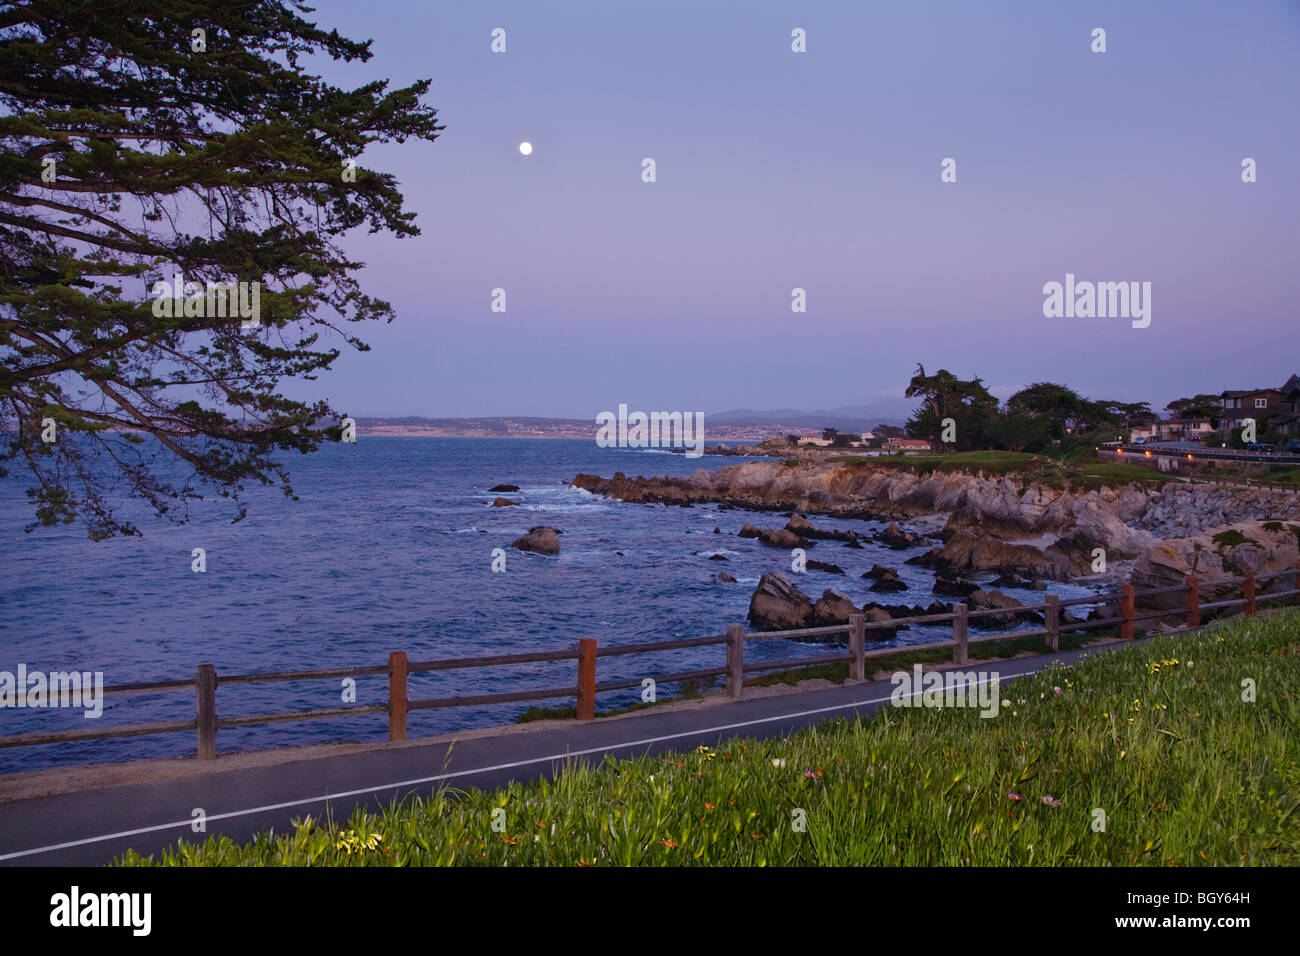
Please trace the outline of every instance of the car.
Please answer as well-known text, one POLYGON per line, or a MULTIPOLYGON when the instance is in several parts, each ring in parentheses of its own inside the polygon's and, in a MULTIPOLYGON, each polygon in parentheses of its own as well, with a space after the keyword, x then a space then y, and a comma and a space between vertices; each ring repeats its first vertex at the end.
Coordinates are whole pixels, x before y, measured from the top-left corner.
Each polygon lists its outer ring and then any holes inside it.
POLYGON ((1256 442, 1252 442, 1247 445, 1247 451, 1262 452, 1270 452, 1274 451, 1274 445, 1269 443, 1256 442))
POLYGON ((1300 454, 1300 439, 1292 439, 1287 441, 1285 448, 1286 452, 1290 454, 1300 454))
POLYGON ((1137 437, 1132 440, 1132 444, 1140 445, 1148 443, 1148 439, 1144 437, 1137 437))

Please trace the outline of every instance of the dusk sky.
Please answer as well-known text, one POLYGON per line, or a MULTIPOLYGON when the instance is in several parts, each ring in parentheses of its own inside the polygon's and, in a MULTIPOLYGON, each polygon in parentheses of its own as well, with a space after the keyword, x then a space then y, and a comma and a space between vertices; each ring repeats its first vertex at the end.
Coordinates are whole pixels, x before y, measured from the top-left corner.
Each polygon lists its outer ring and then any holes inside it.
POLYGON ((427 100, 446 127, 437 142, 373 147, 361 164, 394 172, 424 234, 405 241, 354 233, 344 247, 367 264, 362 285, 395 306, 397 321, 358 329, 373 351, 345 354, 319 382, 289 385, 290 396, 322 395, 348 415, 519 415, 589 418, 625 402, 633 409, 828 408, 900 397, 917 362, 984 380, 1000 398, 1036 380, 1061 381, 1094 398, 1163 403, 1191 392, 1278 385, 1300 367, 1296 306, 1300 288, 1300 4, 1289 2, 815 3, 736 2, 364 3, 318 0, 313 20, 354 39, 374 38, 369 64, 312 64, 335 84, 433 79, 427 100), (1044 283, 1081 280, 1151 282, 1151 326, 1138 330, 1125 318, 1044 318, 1044 283), (508 312, 490 312, 491 289, 506 289, 508 312), (791 312, 792 288, 807 290, 807 313, 791 312), (506 30, 507 53, 491 53, 491 30, 506 30), (940 182, 940 162, 956 159, 957 182, 940 182), (1242 183, 1242 158, 1256 160, 1258 182, 1242 183), (807 53, 791 52, 791 30, 806 30, 807 53), (642 158, 655 159, 657 182, 641 182, 642 158), (1106 53, 1090 51, 1095 27, 1106 29, 1106 53))

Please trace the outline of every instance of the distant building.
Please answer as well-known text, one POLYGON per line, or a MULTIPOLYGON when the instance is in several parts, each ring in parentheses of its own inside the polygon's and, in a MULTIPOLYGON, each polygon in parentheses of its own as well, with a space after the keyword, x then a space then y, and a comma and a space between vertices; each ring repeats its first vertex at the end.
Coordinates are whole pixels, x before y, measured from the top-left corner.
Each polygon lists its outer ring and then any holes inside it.
POLYGON ((1155 439, 1162 441, 1169 441, 1190 440, 1194 437, 1201 438, 1214 432, 1211 419, 1207 417, 1192 417, 1188 418, 1177 418, 1161 421, 1154 424, 1155 432, 1155 439))
POLYGON ((1293 436, 1300 435, 1300 375, 1293 374, 1279 389, 1281 397, 1278 411, 1271 421, 1271 425, 1274 430, 1285 436, 1293 436))
POLYGON ((798 445, 807 445, 819 447, 829 447, 833 441, 823 438, 819 433, 800 436, 798 445))
POLYGON ((1284 400, 1282 391, 1274 388, 1261 388, 1263 389, 1226 390, 1219 395, 1222 412, 1219 423, 1219 430, 1226 438, 1233 429, 1242 427, 1246 419, 1253 419, 1259 426, 1283 410, 1284 400))
POLYGON ((891 438, 886 441, 882 447, 886 452, 903 451, 931 451, 931 446, 928 441, 918 439, 900 438, 891 438))
POLYGON ((1158 434, 1158 423, 1152 423, 1134 426, 1131 430, 1130 441, 1134 441, 1138 439, 1151 440, 1155 439, 1158 434))

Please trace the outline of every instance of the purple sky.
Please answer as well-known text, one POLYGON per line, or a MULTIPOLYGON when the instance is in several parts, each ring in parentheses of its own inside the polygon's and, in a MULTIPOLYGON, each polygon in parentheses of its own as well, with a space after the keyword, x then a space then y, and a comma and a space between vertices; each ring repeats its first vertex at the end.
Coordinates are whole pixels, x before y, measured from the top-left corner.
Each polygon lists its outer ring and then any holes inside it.
POLYGON ((320 67, 335 84, 433 79, 429 99, 447 128, 435 143, 374 147, 361 164, 394 172, 424 234, 405 241, 356 233, 346 247, 366 263, 365 288, 393 302, 398 320, 361 330, 373 351, 347 354, 318 383, 290 388, 295 397, 322 394, 347 414, 453 416, 523 414, 592 418, 603 409, 829 408, 900 396, 916 363, 982 378, 1001 397, 1036 380, 1062 381, 1090 396, 1163 403, 1182 394, 1280 383, 1300 366, 1296 305, 1300 291, 1300 4, 1262 1, 1238 8, 1212 2, 828 3, 763 2, 365 3, 317 0, 316 21, 356 39, 375 39, 370 64, 320 67), (1042 286, 1071 272, 1080 280, 1152 282, 1152 325, 1143 330, 1124 319, 1045 319, 1042 286), (489 311, 492 288, 506 288, 508 313, 489 311), (957 159, 957 183, 940 183, 942 158, 957 159), (489 52, 492 28, 507 30, 507 53, 489 52), (793 287, 807 289, 808 312, 790 312, 793 287), (1092 28, 1107 30, 1107 53, 1090 52, 1092 28), (656 159, 658 182, 641 182, 641 158, 656 159), (807 30, 807 53, 790 51, 792 28, 807 30), (1242 183, 1240 162, 1255 158, 1259 182, 1242 183))

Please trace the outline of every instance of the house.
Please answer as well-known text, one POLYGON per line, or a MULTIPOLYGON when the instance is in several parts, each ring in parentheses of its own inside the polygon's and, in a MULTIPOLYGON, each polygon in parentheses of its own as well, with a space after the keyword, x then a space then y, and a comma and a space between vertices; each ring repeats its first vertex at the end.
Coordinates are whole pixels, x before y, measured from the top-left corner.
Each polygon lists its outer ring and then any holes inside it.
POLYGON ((931 451, 931 446, 928 441, 918 439, 898 438, 891 438, 886 440, 882 447, 885 452, 908 451, 931 451))
POLYGON ((832 441, 824 438, 819 433, 800 436, 798 443, 800 445, 807 445, 819 447, 828 447, 832 445, 832 441))
POLYGON ((1281 395, 1278 412, 1271 418, 1270 427, 1282 435, 1290 437, 1300 435, 1300 375, 1294 374, 1278 389, 1281 395))
POLYGON ((1242 427, 1245 419, 1253 419, 1259 427, 1266 421, 1270 420, 1283 411, 1284 399, 1282 390, 1271 388, 1242 390, 1226 390, 1219 395, 1222 412, 1219 423, 1219 430, 1226 438, 1233 429, 1242 427))
POLYGON ((1158 432, 1158 423, 1152 423, 1134 426, 1131 430, 1130 441, 1135 441, 1139 439, 1146 440, 1155 440, 1158 432))
POLYGON ((1160 421, 1145 427, 1154 429, 1154 438, 1159 441, 1180 441, 1197 439, 1205 437, 1213 432, 1211 419, 1207 417, 1191 417, 1189 418, 1176 418, 1160 421))

